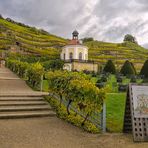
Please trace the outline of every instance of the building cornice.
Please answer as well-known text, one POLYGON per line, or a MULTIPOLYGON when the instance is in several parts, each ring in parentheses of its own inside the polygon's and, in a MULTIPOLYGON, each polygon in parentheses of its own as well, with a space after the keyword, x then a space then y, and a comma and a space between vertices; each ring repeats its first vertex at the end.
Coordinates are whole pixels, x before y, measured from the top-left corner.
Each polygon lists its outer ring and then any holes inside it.
POLYGON ((79 47, 77 48, 81 47, 89 49, 87 48, 89 47, 82 45, 67 45, 61 48, 63 48, 63 49, 68 47, 71 48, 69 47, 74 48, 79 47))

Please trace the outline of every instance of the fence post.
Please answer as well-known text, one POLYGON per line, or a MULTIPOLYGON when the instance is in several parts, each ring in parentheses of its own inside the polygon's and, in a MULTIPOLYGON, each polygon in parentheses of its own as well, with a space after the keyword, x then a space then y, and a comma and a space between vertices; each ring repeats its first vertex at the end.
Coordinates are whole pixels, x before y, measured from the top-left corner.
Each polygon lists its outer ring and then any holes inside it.
POLYGON ((43 91, 43 75, 41 75, 41 82, 40 87, 40 91, 43 91))
POLYGON ((103 105, 103 117, 102 118, 103 122, 102 120, 103 126, 103 131, 105 134, 106 130, 106 104, 104 100, 103 105))

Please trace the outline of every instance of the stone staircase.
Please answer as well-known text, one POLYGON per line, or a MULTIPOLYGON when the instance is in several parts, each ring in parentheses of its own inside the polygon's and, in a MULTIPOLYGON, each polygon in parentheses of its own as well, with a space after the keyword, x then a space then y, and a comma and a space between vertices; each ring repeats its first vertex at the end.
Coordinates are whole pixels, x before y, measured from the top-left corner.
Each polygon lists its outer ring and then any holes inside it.
POLYGON ((49 104, 44 100, 43 96, 47 96, 49 94, 45 92, 40 92, 34 91, 29 87, 26 85, 25 81, 22 80, 15 74, 8 69, 4 67, 2 68, 0 68, 0 119, 10 119, 23 118, 42 117, 47 117, 47 116, 51 117, 56 115, 55 112, 53 112, 49 104))
POLYGON ((33 95, 33 96, 28 97, 23 96, 13 97, 0 96, 0 119, 7 119, 22 118, 39 117, 54 116, 56 115, 52 110, 48 103, 44 100, 42 96, 37 96, 33 95))
POLYGON ((4 67, 2 68, 0 68, 0 119, 7 119, 24 118, 39 117, 54 116, 56 115, 52 110, 49 104, 44 100, 43 96, 47 96, 49 94, 45 92, 43 92, 33 91, 30 87, 26 85, 26 83, 15 74, 8 69, 4 67))

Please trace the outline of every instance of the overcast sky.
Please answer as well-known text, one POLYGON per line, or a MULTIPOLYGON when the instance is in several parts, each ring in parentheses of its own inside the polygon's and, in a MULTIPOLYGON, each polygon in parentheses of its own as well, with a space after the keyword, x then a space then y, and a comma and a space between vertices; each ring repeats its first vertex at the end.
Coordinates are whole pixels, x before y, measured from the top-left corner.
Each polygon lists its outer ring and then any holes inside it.
POLYGON ((137 39, 140 44, 144 45, 148 45, 148 0, 0 0, 0 13, 5 17, 9 17, 17 21, 30 25, 45 29, 51 33, 67 38, 71 38, 71 34, 74 29, 78 30, 80 34, 80 37, 93 37, 98 40, 102 41, 117 42, 122 42, 124 35, 128 33, 134 35, 137 39))

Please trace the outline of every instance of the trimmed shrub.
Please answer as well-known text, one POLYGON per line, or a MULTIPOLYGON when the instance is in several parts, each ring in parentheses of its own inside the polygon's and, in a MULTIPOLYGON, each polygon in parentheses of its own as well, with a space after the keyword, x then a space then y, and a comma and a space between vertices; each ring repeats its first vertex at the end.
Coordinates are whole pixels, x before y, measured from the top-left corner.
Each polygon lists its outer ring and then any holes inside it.
POLYGON ((130 62, 136 76, 137 73, 134 65, 132 62, 130 62))
POLYGON ((146 60, 140 72, 141 73, 139 74, 144 76, 144 78, 148 79, 148 60, 146 60))
POLYGON ((124 75, 124 76, 128 76, 135 75, 136 74, 134 69, 131 63, 132 62, 130 62, 127 60, 122 67, 120 71, 120 73, 124 75))
POLYGON ((108 60, 108 61, 105 66, 103 72, 108 73, 115 74, 116 73, 116 69, 114 63, 113 64, 112 60, 108 60))

